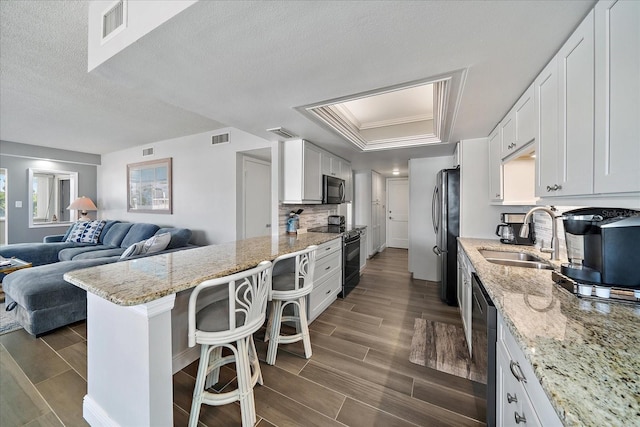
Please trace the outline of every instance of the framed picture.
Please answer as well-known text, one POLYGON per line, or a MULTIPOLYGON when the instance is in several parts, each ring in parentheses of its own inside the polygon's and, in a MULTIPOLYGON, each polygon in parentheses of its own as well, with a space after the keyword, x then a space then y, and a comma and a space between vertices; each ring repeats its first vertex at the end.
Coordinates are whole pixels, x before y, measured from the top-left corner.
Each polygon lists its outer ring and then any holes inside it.
POLYGON ((132 212, 172 214, 172 158, 161 159, 131 164, 127 164, 127 211, 132 212))

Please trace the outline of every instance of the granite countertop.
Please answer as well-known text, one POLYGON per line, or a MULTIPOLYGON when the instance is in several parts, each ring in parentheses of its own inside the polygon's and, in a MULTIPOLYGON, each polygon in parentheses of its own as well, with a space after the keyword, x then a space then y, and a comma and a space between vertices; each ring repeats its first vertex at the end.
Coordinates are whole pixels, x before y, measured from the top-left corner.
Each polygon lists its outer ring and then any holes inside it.
POLYGON ((67 272, 63 278, 68 282, 118 305, 131 306, 146 303, 197 286, 201 281, 220 277, 251 268, 265 260, 273 260, 278 256, 303 249, 310 245, 318 245, 337 238, 336 234, 328 233, 307 233, 298 235, 285 235, 260 237, 162 254, 67 272))
MULTIPOLYGON (((548 261, 550 255, 539 251, 533 247, 502 244, 497 240, 459 238, 459 241, 491 298, 532 366, 537 377, 562 422, 568 426, 621 426, 640 425, 640 304, 612 302, 577 297, 554 283, 551 277, 553 271, 506 266, 490 263, 480 254, 479 249, 528 252, 548 261)), ((553 261, 554 267, 559 270, 560 263, 553 261)))

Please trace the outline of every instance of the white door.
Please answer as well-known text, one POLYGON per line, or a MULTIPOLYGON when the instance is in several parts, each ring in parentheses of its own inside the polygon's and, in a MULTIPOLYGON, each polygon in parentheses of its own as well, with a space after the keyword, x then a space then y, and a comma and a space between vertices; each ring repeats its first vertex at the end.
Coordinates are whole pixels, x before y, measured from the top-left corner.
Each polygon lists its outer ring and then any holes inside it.
POLYGON ((408 179, 403 178, 399 179, 387 179, 387 215, 387 247, 402 248, 408 249, 408 228, 409 192, 408 179))
POLYGON ((269 163, 264 161, 248 157, 244 157, 243 163, 244 169, 244 196, 243 200, 244 238, 248 238, 269 235, 271 234, 271 168, 269 163))

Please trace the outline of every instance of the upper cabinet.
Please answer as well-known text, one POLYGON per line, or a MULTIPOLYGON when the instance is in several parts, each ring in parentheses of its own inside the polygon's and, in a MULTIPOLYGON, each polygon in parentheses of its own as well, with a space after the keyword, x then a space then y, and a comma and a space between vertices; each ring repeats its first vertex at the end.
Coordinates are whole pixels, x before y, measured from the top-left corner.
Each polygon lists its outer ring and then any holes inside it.
POLYGON ((539 120, 536 136, 538 165, 536 193, 537 197, 569 196, 589 194, 593 193, 593 154, 594 134, 593 130, 594 112, 594 15, 593 10, 585 19, 562 47, 556 56, 535 81, 536 110, 539 120))
POLYGON ((284 186, 283 203, 308 204, 318 204, 322 203, 322 187, 321 158, 322 154, 319 148, 304 140, 291 140, 284 142, 284 186))
POLYGON ((595 135, 594 193, 640 192, 640 1, 600 1, 595 7, 595 135))
POLYGON ((334 176, 345 180, 345 202, 351 201, 353 192, 352 187, 352 175, 350 163, 327 152, 305 140, 288 140, 283 143, 284 157, 284 184, 283 203, 296 204, 321 204, 323 195, 322 180, 323 175, 334 176))
POLYGON ((531 85, 517 102, 509 113, 503 120, 500 125, 502 136, 501 152, 502 158, 506 158, 519 150, 530 142, 535 138, 534 90, 533 84, 531 85))
POLYGON ((489 199, 493 202, 501 202, 503 199, 503 183, 502 154, 501 149, 502 143, 501 132, 501 128, 499 125, 488 138, 489 156, 489 199))

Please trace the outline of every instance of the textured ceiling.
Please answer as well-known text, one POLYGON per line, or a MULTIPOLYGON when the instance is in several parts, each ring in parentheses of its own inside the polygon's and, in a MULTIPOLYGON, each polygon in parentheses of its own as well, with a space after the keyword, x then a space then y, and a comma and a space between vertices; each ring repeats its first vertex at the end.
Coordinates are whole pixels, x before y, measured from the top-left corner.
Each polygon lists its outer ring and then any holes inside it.
POLYGON ((487 135, 591 8, 595 1, 512 1, 234 2, 200 1, 87 74, 87 4, 83 2, 0 2, 2 29, 0 43, 0 139, 98 153, 199 132, 230 125, 265 138, 275 138, 264 129, 282 126, 352 161, 355 168, 372 167, 384 173, 398 166, 405 171, 407 158, 451 154, 451 145, 360 154, 348 143, 294 109, 302 106, 422 79, 460 69, 469 70, 450 142, 487 135))

